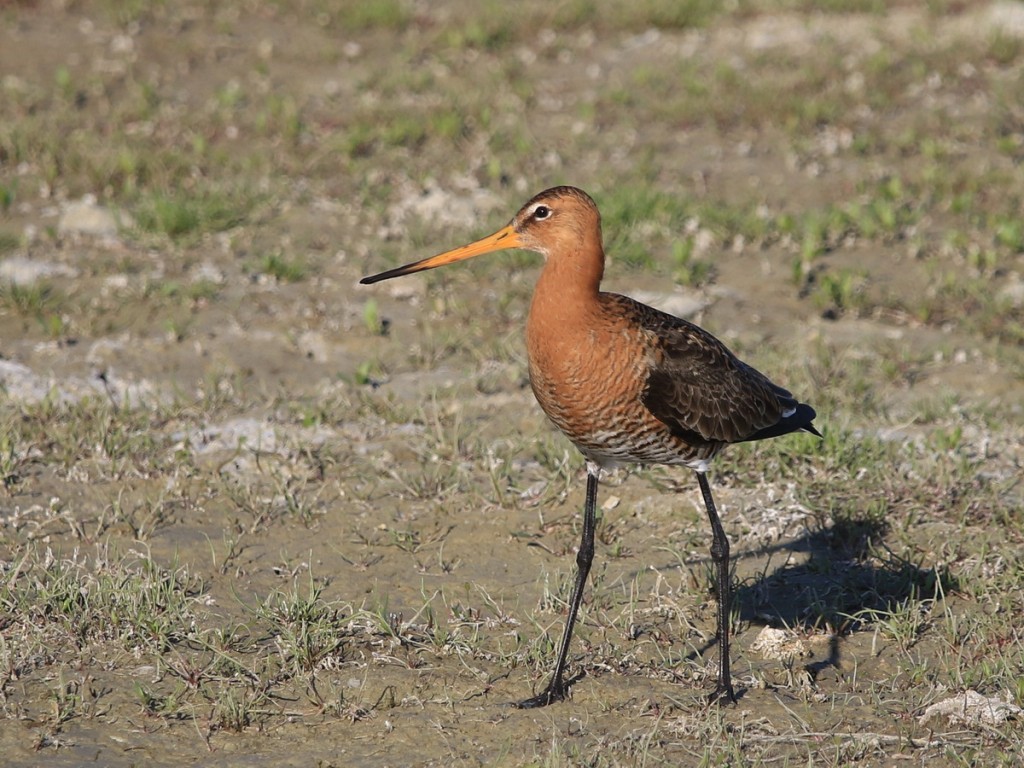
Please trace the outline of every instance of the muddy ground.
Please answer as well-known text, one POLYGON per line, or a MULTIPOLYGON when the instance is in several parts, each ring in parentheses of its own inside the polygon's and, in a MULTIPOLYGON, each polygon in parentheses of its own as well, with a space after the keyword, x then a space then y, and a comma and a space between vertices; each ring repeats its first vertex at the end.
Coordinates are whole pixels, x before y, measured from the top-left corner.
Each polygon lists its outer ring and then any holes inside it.
POLYGON ((1015 765, 1024 696, 1022 458, 1024 387, 1024 87, 1024 12, 1018 3, 650 3, 314 3, 19 2, 0 4, 0 742, 5 765, 906 765, 1015 765), (707 708, 716 655, 706 522, 691 472, 624 468, 602 485, 597 563, 572 655, 572 700, 533 712, 510 706, 543 686, 563 620, 583 497, 582 460, 542 416, 528 387, 522 330, 539 259, 517 253, 366 288, 357 279, 497 230, 535 192, 558 183, 585 187, 601 206, 610 260, 604 285, 695 320, 818 409, 825 440, 796 436, 729 452, 711 475, 736 556, 736 705, 707 708))

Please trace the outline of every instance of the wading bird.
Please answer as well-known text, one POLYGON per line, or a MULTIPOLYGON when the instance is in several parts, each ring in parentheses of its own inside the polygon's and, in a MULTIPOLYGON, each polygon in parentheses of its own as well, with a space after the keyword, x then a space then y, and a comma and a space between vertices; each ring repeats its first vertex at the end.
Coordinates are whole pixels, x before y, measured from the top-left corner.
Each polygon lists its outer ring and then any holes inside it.
POLYGON ((712 532, 711 557, 716 570, 719 667, 713 701, 736 701, 730 675, 729 626, 731 595, 728 542, 706 476, 710 460, 730 443, 764 439, 802 430, 821 436, 814 427, 815 410, 736 357, 722 342, 700 327, 629 298, 599 290, 605 263, 599 210, 591 197, 578 188, 562 186, 543 191, 525 204, 508 225, 489 236, 465 246, 360 280, 368 284, 449 264, 494 251, 517 248, 541 253, 546 260, 534 292, 526 332, 530 382, 537 400, 549 419, 573 442, 586 459, 587 481, 581 541, 576 559, 577 572, 554 671, 544 692, 517 704, 522 708, 540 707, 565 698, 569 685, 564 676, 571 637, 594 555, 595 509, 600 470, 621 463, 684 465, 696 471, 712 532))

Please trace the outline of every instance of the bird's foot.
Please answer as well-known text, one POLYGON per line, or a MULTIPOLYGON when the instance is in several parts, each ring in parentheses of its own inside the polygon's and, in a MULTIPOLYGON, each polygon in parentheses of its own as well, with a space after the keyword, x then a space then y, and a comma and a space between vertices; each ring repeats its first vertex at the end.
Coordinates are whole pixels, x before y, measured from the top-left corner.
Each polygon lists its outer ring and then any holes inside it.
POLYGON ((719 682, 714 691, 708 695, 707 699, 709 705, 735 704, 737 701, 731 682, 724 683, 719 682))
POLYGON ((545 690, 539 694, 530 698, 516 703, 516 706, 521 709, 528 709, 544 707, 550 704, 564 700, 568 696, 569 686, 560 680, 552 680, 545 690))

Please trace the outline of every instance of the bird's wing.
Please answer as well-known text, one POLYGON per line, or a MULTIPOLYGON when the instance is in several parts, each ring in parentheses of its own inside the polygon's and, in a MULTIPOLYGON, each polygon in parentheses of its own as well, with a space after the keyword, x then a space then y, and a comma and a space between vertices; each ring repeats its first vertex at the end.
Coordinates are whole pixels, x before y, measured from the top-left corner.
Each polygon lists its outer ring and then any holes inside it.
POLYGON ((716 338, 696 325, 629 300, 645 332, 650 335, 652 353, 643 401, 652 414, 685 439, 700 438, 705 441, 736 442, 759 437, 758 432, 769 430, 793 413, 799 404, 788 391, 774 384, 760 372, 741 361, 716 338))

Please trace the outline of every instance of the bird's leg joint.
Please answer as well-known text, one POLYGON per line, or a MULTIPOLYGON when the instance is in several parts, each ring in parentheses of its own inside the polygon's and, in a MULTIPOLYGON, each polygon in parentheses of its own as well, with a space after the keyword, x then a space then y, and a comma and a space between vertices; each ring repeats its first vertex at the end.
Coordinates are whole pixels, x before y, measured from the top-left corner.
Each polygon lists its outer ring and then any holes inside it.
POLYGON ((594 548, 591 546, 581 546, 578 551, 576 557, 576 562, 578 570, 584 573, 588 572, 592 564, 594 557, 594 548))
POLYGON ((727 538, 714 536, 710 550, 711 558, 716 564, 728 560, 730 555, 730 546, 727 538))

